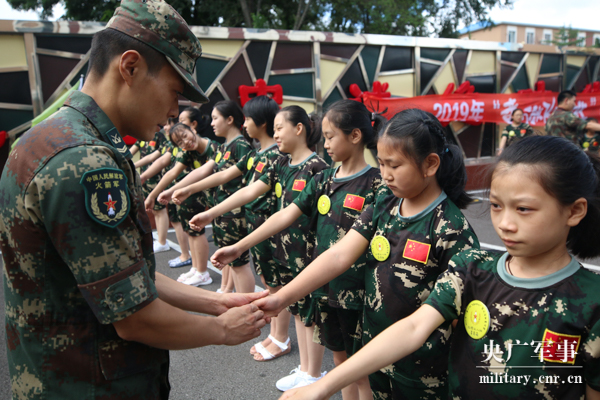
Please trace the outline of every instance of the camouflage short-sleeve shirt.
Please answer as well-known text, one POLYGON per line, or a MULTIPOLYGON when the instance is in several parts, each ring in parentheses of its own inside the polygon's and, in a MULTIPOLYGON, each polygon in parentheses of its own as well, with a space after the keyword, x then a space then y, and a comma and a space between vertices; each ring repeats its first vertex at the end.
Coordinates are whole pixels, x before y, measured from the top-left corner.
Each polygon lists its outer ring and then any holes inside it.
MULTIPOLYGON (((410 217, 402 217, 399 212, 402 200, 392 195, 378 198, 375 204, 367 208, 352 227, 370 242, 365 281, 366 296, 363 331, 363 342, 368 342, 392 324, 409 315, 419 308, 429 295, 438 276, 447 269, 447 264, 453 255, 464 250, 479 246, 479 242, 470 225, 458 207, 443 193, 422 212, 410 217)), ((397 380, 416 387, 443 384, 447 376, 447 360, 451 327, 449 322, 439 327, 416 352, 382 370, 397 380)))
MULTIPOLYGON (((241 134, 227 143, 221 144, 218 148, 214 158, 216 164, 213 170, 214 173, 223 171, 235 165, 248 153, 252 151, 252 146, 244 139, 241 134)), ((212 189, 213 197, 212 195, 213 206, 219 204, 224 201, 235 192, 244 187, 243 175, 233 179, 224 184, 212 189)), ((223 215, 222 217, 238 217, 243 216, 242 208, 237 208, 223 215)))
POLYGON ((533 134, 533 130, 529 124, 525 123, 522 123, 515 127, 511 124, 510 124, 504 129, 501 136, 507 138, 506 146, 510 145, 514 142, 525 137, 532 136, 533 134))
MULTIPOLYGON (((236 165, 239 170, 243 173, 245 186, 248 186, 259 180, 261 176, 267 172, 273 164, 282 154, 276 144, 274 144, 261 151, 255 150, 246 154, 236 165)), ((277 199, 273 189, 243 206, 247 216, 251 214, 266 218, 270 217, 273 214, 277 199)), ((247 222, 250 223, 250 217, 247 222)))
POLYGON ((150 223, 144 209, 140 180, 124 142, 112 123, 90 96, 75 91, 58 112, 23 135, 8 158, 0 182, 0 244, 4 261, 4 287, 6 311, 7 353, 14 398, 41 399, 64 399, 65 393, 79 399, 115 398, 124 395, 152 399, 160 398, 160 392, 168 389, 167 377, 168 353, 139 343, 123 341, 117 334, 112 324, 134 313, 159 297, 154 284, 155 267, 150 223))
MULTIPOLYGON (((328 164, 314 152, 312 154, 300 163, 293 165, 289 156, 280 157, 259 179, 271 187, 277 198, 276 211, 283 209, 292 203, 306 187, 315 174, 327 168, 328 164)), ((308 216, 303 215, 294 222, 291 226, 274 236, 273 241, 274 248, 273 257, 279 265, 289 268, 294 275, 300 272, 311 260, 313 240, 310 231, 311 222, 308 216)))
MULTIPOLYGON (((294 202, 304 214, 310 216, 313 223, 315 242, 313 253, 313 258, 317 257, 344 237, 365 208, 372 204, 377 197, 383 194, 389 194, 389 190, 385 185, 378 169, 368 166, 356 174, 342 178, 335 178, 339 168, 333 169, 326 169, 315 176, 294 202)), ((317 296, 328 301, 331 306, 349 309, 362 310, 364 305, 364 279, 366 260, 366 254, 358 259, 346 272, 333 280, 326 286, 312 293, 313 297, 317 296)))
POLYGON ((448 320, 459 319, 452 339, 449 374, 449 389, 453 399, 582 399, 585 395, 585 384, 600 392, 600 275, 585 269, 574 259, 562 270, 541 278, 527 279, 517 278, 507 273, 506 264, 508 254, 494 254, 477 249, 457 254, 449 263, 448 271, 441 275, 426 303, 434 307, 448 320))
POLYGON ((584 132, 587 122, 587 121, 578 117, 572 112, 559 108, 558 107, 547 120, 545 128, 548 135, 564 137, 576 144, 579 144, 578 139, 584 132))

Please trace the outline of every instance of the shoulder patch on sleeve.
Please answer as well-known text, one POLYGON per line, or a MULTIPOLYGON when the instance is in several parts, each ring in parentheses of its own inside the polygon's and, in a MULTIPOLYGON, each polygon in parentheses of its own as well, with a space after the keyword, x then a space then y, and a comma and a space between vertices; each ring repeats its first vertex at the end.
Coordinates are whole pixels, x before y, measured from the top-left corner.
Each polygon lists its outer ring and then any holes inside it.
POLYGON ((84 187, 85 195, 85 206, 88 213, 92 219, 101 224, 108 227, 113 228, 119 225, 128 215, 130 208, 130 203, 127 185, 127 178, 121 169, 102 168, 89 171, 83 174, 80 184, 84 187))

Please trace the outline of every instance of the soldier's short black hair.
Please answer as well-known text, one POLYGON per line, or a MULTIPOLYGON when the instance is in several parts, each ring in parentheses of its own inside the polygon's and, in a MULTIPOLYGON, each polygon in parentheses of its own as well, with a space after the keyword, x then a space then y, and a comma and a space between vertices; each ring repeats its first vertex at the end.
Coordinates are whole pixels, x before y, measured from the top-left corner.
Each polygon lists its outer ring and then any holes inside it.
POLYGON ((559 105, 564 101, 567 99, 572 99, 570 98, 576 97, 576 93, 571 90, 565 90, 561 92, 560 92, 558 96, 557 101, 559 105))
POLYGON ((377 143, 378 132, 388 121, 379 114, 370 112, 363 103, 352 100, 339 100, 331 105, 327 110, 325 115, 332 124, 346 135, 350 135, 354 129, 359 129, 362 134, 362 140, 365 146, 370 149, 376 149, 377 143))
POLYGON ((168 63, 164 55, 143 42, 114 29, 108 28, 96 33, 92 40, 91 50, 88 70, 88 74, 93 73, 99 77, 103 77, 106 73, 112 60, 129 50, 135 50, 144 58, 148 66, 148 74, 156 76, 162 69, 168 63))
POLYGON ((293 105, 281 109, 278 114, 282 114, 286 121, 290 122, 294 127, 301 123, 304 127, 306 136, 306 144, 308 148, 314 151, 316 146, 321 139, 320 123, 315 118, 311 118, 301 106, 293 105))

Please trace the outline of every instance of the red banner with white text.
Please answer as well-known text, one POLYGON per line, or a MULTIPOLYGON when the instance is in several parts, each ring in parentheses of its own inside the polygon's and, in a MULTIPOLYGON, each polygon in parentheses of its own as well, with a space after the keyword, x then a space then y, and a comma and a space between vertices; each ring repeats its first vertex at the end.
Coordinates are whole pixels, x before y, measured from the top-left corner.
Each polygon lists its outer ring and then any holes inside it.
MULTIPOLYGON (((476 125, 486 122, 501 124, 510 124, 512 111, 518 107, 524 111, 523 121, 532 126, 543 127, 549 117, 556 108, 557 93, 548 91, 510 94, 490 94, 476 93, 441 95, 428 95, 409 98, 385 98, 374 96, 369 93, 363 93, 363 100, 369 111, 382 113, 388 120, 402 109, 417 108, 431 113, 438 118, 443 125, 456 121, 464 122, 472 125, 476 125)), ((577 93, 576 104, 573 111, 579 118, 586 119, 592 117, 600 120, 600 93, 577 93)))

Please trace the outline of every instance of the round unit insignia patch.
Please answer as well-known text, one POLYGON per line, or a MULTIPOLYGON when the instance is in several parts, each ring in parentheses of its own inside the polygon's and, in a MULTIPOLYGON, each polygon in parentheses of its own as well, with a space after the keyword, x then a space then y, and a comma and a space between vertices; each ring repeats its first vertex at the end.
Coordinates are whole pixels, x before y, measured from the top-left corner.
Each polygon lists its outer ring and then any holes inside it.
POLYGON ((252 157, 251 156, 248 160, 247 165, 247 170, 251 170, 251 169, 253 166, 254 162, 254 158, 252 157))
POLYGON ((139 147, 144 147, 146 143, 145 141, 142 141, 139 143, 139 147))
POLYGON ((275 193, 278 198, 280 198, 282 195, 282 186, 278 181, 275 186, 275 193))
POLYGON ((473 300, 468 305, 465 312, 464 321, 466 331, 471 338, 476 339, 482 339, 487 333, 490 326, 490 315, 487 306, 482 302, 478 300, 473 300))
POLYGON ((371 251, 376 260, 381 261, 386 261, 390 254, 390 244, 388 240, 384 236, 378 235, 373 238, 371 244, 371 251))
POLYGON ((215 158, 215 162, 218 163, 221 159, 222 157, 222 153, 220 152, 218 152, 215 158))
POLYGON ((331 207, 331 202, 330 198, 326 195, 321 195, 318 201, 318 210, 320 214, 324 215, 328 213, 331 207))
POLYGON ((195 160, 193 163, 194 167, 194 169, 200 168, 201 165, 199 161, 195 160))
POLYGON ((179 151, 179 150, 178 148, 174 148, 172 154, 173 156, 177 156, 177 155, 179 151))

